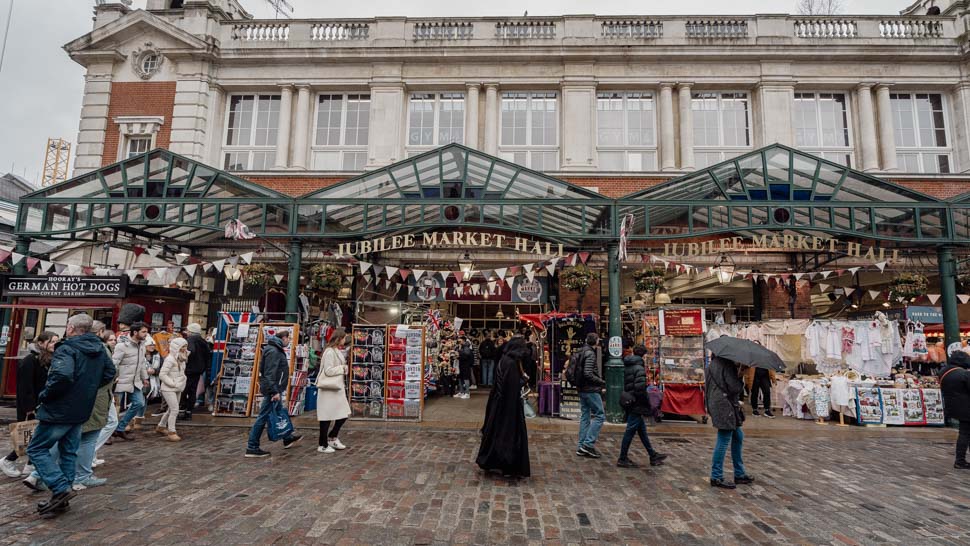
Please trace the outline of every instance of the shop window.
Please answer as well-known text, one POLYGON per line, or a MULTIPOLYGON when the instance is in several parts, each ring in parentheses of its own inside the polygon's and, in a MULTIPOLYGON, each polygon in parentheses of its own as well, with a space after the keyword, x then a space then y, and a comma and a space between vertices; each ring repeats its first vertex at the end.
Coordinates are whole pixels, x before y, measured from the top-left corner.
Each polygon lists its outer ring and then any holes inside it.
POLYGON ((946 121, 946 113, 942 94, 912 93, 897 93, 890 95, 893 116, 895 143, 897 148, 897 161, 899 169, 905 172, 932 173, 951 173, 951 148, 946 121))
POLYGON ((507 92, 502 95, 499 157, 517 164, 539 171, 559 170, 557 93, 553 92, 507 92))
POLYGON ((696 168, 700 169, 736 156, 751 149, 749 101, 747 93, 726 93, 704 92, 692 94, 692 109, 696 168))
POLYGON ((852 166, 853 151, 850 138, 850 127, 846 96, 840 93, 794 93, 795 145, 802 150, 824 159, 850 167, 852 166))
POLYGON ((463 93, 445 93, 413 94, 409 98, 408 121, 408 139, 407 143, 409 155, 414 155, 430 148, 453 143, 462 143, 464 139, 465 97, 463 93))
POLYGON ((656 169, 656 113, 653 95, 649 93, 631 92, 606 92, 597 94, 597 146, 600 169, 606 171, 650 171, 656 169))
POLYGON ((313 168, 319 170, 352 171, 364 171, 367 160, 367 149, 369 133, 370 94, 320 94, 318 98, 312 152, 312 160, 313 168))
POLYGON ((275 163, 276 149, 280 112, 280 95, 231 95, 229 99, 223 168, 229 171, 255 171, 272 169, 275 163))

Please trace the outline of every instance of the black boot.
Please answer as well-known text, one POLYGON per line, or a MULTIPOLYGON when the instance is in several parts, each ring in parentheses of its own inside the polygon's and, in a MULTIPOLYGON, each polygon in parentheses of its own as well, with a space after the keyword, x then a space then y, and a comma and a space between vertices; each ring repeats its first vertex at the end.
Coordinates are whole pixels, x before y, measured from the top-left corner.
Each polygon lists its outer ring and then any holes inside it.
POLYGON ((710 478, 710 485, 713 487, 728 489, 736 489, 736 486, 732 483, 726 482, 722 479, 716 479, 710 478))

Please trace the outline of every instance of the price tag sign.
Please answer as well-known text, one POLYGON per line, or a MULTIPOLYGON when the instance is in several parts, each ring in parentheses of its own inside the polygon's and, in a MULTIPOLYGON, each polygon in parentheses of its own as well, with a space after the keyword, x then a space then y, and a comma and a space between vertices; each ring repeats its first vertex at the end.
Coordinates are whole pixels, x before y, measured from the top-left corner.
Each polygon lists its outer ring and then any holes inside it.
POLYGON ((610 356, 615 357, 620 357, 622 354, 622 338, 619 336, 614 336, 609 339, 608 348, 610 356))

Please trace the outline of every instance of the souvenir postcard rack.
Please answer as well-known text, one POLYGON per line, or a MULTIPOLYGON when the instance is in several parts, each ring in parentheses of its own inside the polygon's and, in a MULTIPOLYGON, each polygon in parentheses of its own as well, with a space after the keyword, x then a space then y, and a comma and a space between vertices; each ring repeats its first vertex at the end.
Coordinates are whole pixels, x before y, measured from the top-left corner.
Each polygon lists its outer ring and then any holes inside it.
POLYGON ((667 335, 660 338, 659 358, 661 378, 663 382, 668 383, 686 384, 693 383, 704 383, 704 336, 696 336, 682 337, 667 335))
POLYGON ((286 402, 289 404, 293 394, 293 379, 297 351, 294 351, 294 342, 299 339, 299 325, 288 323, 268 323, 259 325, 260 334, 254 374, 255 379, 253 382, 250 409, 250 415, 259 409, 262 402, 263 397, 259 390, 258 375, 262 360, 262 349, 268 338, 282 331, 289 331, 291 343, 284 349, 289 368, 289 382, 286 402))
MULTIPOLYGON (((250 417, 254 408, 258 408, 262 400, 258 387, 259 367, 262 355, 262 347, 267 337, 283 330, 291 330, 291 340, 298 339, 299 326, 295 324, 242 324, 235 328, 229 328, 226 334, 225 351, 221 369, 216 382, 216 403, 213 416, 250 417)), ((292 344, 286 350, 290 371, 290 377, 293 377, 297 351, 292 351, 292 344)), ((293 398, 293 383, 291 379, 287 401, 293 398)))
POLYGON ((348 393, 352 418, 371 420, 420 420, 423 412, 424 390, 425 329, 421 326, 411 326, 399 332, 399 325, 371 325, 355 324, 352 328, 351 364, 348 393))

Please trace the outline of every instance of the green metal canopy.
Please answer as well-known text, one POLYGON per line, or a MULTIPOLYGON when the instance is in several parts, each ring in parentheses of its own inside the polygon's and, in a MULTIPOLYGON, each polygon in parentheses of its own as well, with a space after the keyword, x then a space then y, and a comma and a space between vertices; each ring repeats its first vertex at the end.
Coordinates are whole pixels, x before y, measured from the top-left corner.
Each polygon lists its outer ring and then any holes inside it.
POLYGON ((772 145, 616 200, 458 144, 450 144, 297 198, 292 197, 160 148, 85 174, 22 198, 16 233, 23 237, 72 240, 95 239, 95 230, 111 228, 160 241, 200 247, 216 242, 230 218, 239 218, 261 237, 306 240, 351 240, 370 236, 465 226, 521 232, 574 245, 617 240, 620 218, 630 213, 635 219, 630 239, 660 240, 768 230, 812 234, 821 233, 897 242, 947 244, 970 242, 970 194, 946 202, 782 145, 772 145))

